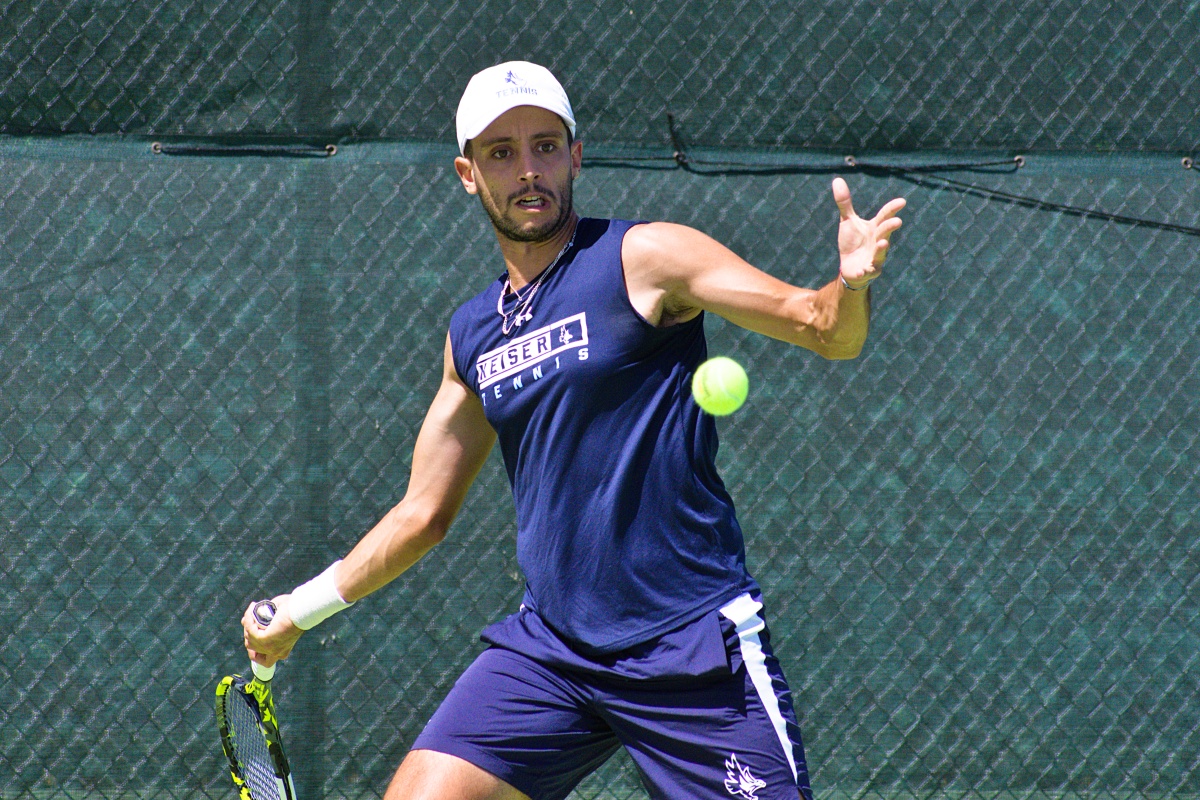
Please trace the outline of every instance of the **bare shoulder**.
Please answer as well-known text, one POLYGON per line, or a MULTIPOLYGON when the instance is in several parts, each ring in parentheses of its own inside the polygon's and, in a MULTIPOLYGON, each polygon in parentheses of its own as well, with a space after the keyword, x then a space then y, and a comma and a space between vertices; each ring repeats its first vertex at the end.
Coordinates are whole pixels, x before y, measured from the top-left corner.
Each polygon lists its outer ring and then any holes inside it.
POLYGON ((675 243, 682 237, 686 237, 691 233, 699 233, 693 229, 684 225, 669 222, 657 221, 632 226, 626 234, 624 241, 624 247, 640 250, 652 250, 675 243))
POLYGON ((467 385, 459 375, 454 363, 449 336, 444 351, 444 362, 441 382, 426 415, 418 441, 419 445, 423 439, 439 440, 438 457, 482 451, 484 455, 491 446, 495 434, 487 420, 479 397, 467 385))
POLYGON ((628 291, 635 306, 651 324, 667 325, 688 320, 697 315, 704 306, 696 289, 714 276, 730 270, 749 268, 748 264, 729 249, 705 233, 685 225, 666 222, 655 222, 636 226, 627 232, 622 247, 622 258, 628 291))
POLYGON ((726 248, 708 235, 688 226, 667 222, 653 222, 632 227, 625 236, 622 247, 622 256, 627 272, 645 272, 660 280, 683 279, 692 271, 703 266, 712 259, 736 257, 726 248))
POLYGON ((653 326, 667 326, 688 320, 696 316, 700 309, 694 304, 684 299, 686 294, 682 289, 687 285, 691 260, 687 256, 695 241, 705 235, 686 226, 664 222, 653 222, 635 226, 628 231, 623 239, 621 254, 627 292, 631 303, 641 316, 653 326))

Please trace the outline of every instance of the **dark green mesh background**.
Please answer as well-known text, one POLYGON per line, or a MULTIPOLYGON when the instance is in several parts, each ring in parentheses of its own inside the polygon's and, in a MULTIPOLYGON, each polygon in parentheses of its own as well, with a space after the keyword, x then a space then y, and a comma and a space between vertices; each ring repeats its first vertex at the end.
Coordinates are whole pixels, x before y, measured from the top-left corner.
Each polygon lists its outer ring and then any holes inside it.
MULTIPOLYGON (((770 273, 810 286, 833 276, 836 215, 827 186, 845 151, 892 166, 986 159, 1039 149, 1020 170, 920 173, 843 168, 863 212, 900 193, 911 202, 875 302, 872 338, 860 360, 833 364, 709 320, 710 347, 748 365, 753 392, 745 410, 721 424, 723 469, 742 513, 751 565, 766 589, 777 647, 796 691, 817 794, 823 798, 1200 797, 1200 442, 1200 237, 1200 174, 1180 161, 1196 151, 1200 12, 1194 4, 1010 3, 829 4, 597 5, 125 4, 32 2, 0 8, 0 211, 0 798, 232 798, 211 711, 217 677, 245 668, 236 621, 249 599, 291 588, 344 552, 404 492, 412 441, 435 388, 449 313, 501 269, 491 228, 450 171, 452 107, 472 70, 509 56, 533 56, 555 67, 574 94, 591 156, 659 155, 665 162, 591 160, 576 190, 583 213, 677 220, 706 230, 770 273), (179 145, 203 137, 340 144, 333 158, 154 156, 149 135, 179 145), (700 175, 669 167, 668 110, 696 160, 749 161, 780 173, 700 175), (1173 224, 1175 230, 1079 214, 1079 208, 1173 224), (1058 211, 996 192, 1068 206, 1058 211), (137 135, 26 137, 28 133, 137 135)), ((301 798, 376 797, 440 698, 479 648, 477 632, 520 600, 507 480, 494 455, 448 540, 402 580, 304 638, 276 686, 301 798)), ((632 765, 620 755, 578 789, 577 798, 642 798, 632 765)))
POLYGON ((666 110, 678 113, 697 145, 738 147, 1102 149, 1190 151, 1196 147, 1200 118, 1200 14, 1191 0, 1121 2, 1046 0, 923 0, 903 3, 754 1, 708 2, 395 2, 384 0, 316 0, 282 3, 267 0, 119 3, 40 0, 11 1, 0 5, 0 133, 127 133, 163 135, 293 134, 449 141, 459 92, 474 71, 507 58, 533 58, 549 65, 569 87, 585 133, 594 142, 664 143, 666 110))

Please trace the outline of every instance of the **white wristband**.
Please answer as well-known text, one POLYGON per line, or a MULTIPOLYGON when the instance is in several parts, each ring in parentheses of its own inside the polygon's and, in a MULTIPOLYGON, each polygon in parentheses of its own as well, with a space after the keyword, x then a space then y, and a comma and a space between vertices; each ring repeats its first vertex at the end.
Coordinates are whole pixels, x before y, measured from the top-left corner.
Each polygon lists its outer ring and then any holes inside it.
POLYGON ((308 630, 337 613, 353 605, 345 601, 337 590, 333 574, 340 560, 335 562, 321 574, 293 590, 290 597, 289 613, 294 625, 302 630, 308 630))

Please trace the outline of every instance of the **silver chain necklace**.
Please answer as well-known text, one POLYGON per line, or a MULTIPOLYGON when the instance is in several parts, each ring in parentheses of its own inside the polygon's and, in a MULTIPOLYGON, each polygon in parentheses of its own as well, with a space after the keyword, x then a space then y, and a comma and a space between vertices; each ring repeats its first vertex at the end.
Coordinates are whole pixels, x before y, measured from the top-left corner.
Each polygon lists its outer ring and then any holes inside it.
POLYGON ((559 264, 562 258, 572 245, 578 228, 577 223, 570 238, 551 263, 527 289, 527 292, 522 299, 521 291, 516 291, 517 300, 513 311, 506 313, 503 308, 505 297, 511 289, 511 282, 507 277, 499 295, 497 303, 497 313, 502 317, 502 334, 507 337, 513 330, 532 318, 531 306, 535 295, 544 281, 559 264))

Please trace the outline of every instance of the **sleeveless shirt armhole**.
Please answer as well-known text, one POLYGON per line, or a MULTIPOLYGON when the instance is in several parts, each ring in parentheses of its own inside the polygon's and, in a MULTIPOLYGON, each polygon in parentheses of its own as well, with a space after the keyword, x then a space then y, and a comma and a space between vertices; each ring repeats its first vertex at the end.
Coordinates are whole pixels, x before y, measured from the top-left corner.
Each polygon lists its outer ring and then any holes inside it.
POLYGON ((460 339, 467 333, 462 330, 462 325, 467 324, 464 320, 464 316, 470 313, 470 307, 474 304, 480 304, 488 308, 495 303, 494 297, 489 299, 489 293, 494 285, 498 287, 507 274, 502 274, 478 294, 458 307, 451 316, 447 331, 451 349, 451 362, 457 375, 462 383, 474 394, 475 389, 469 377, 470 373, 470 364, 461 360, 465 357, 455 345, 455 335, 457 327, 460 339))
MULTIPOLYGON (((629 295, 628 285, 625 274, 623 253, 618 263, 621 274, 622 299, 629 312, 640 322, 649 329, 654 331, 685 330, 695 324, 703 324, 705 313, 702 308, 696 316, 689 320, 664 327, 657 326, 651 323, 635 308, 629 295)), ((638 220, 630 223, 628 227, 622 234, 622 246, 625 235, 636 226, 648 224, 648 220, 638 220)))
POLYGON ((448 342, 451 352, 451 356, 450 361, 455 373, 462 384, 471 390, 469 382, 462 374, 462 370, 454 347, 453 335, 448 327, 448 342))

